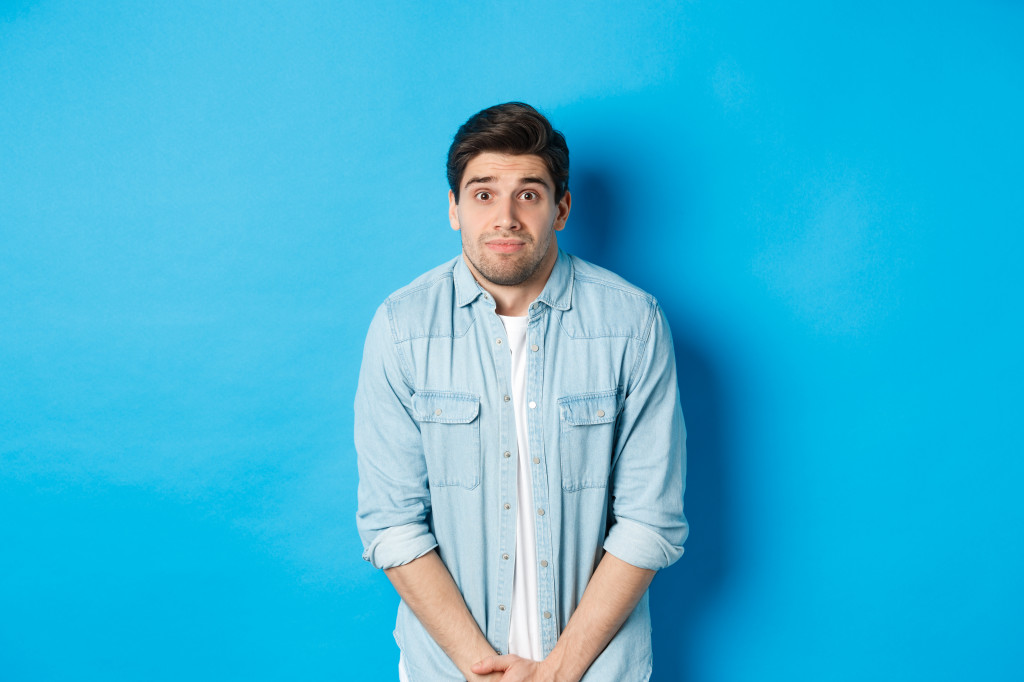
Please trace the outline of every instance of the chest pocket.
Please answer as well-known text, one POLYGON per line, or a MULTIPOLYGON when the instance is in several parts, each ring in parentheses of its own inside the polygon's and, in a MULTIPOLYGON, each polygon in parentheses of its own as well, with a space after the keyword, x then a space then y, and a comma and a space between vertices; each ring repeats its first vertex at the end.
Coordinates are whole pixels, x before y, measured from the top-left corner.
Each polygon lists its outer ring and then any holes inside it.
POLYGON ((419 423, 428 472, 428 480, 431 487, 444 486, 459 486, 470 490, 480 485, 481 459, 479 415, 479 397, 468 393, 426 390, 417 392, 411 397, 414 416, 419 423))
POLYGON ((562 478, 562 486, 565 491, 576 491, 588 488, 607 488, 614 446, 615 424, 619 409, 618 392, 614 389, 609 391, 571 395, 558 399, 560 419, 560 455, 562 478))

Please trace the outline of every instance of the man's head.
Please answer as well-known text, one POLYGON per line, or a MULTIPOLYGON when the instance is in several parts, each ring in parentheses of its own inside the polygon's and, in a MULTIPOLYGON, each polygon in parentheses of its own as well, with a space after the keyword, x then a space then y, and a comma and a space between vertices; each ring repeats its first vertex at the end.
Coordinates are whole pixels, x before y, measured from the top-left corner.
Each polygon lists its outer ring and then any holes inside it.
POLYGON ((563 228, 569 213, 571 198, 568 189, 568 150, 563 136, 552 128, 547 120, 529 105, 509 103, 489 108, 473 116, 458 131, 449 152, 448 163, 449 191, 449 215, 452 228, 461 232, 464 255, 476 277, 502 287, 519 287, 539 293, 557 258, 558 247, 555 232, 563 228))
POLYGON ((557 203, 568 190, 569 168, 569 152, 564 136, 552 127, 549 121, 530 105, 519 102, 510 102, 487 108, 470 117, 458 130, 449 149, 447 164, 447 179, 457 204, 460 199, 460 184, 467 164, 474 157, 483 152, 495 152, 508 155, 535 155, 542 159, 554 184, 554 198, 557 203))

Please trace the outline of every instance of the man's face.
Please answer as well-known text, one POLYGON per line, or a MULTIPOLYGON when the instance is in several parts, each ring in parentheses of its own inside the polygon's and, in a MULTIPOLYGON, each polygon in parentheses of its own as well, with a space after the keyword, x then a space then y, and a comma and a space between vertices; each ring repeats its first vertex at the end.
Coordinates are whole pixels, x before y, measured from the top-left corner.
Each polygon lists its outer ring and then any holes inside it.
POLYGON ((467 165, 460 182, 460 201, 456 203, 453 192, 449 192, 449 215, 452 228, 461 231, 463 252, 475 272, 493 284, 504 286, 527 286, 547 277, 557 256, 557 240, 554 233, 564 228, 570 207, 569 193, 556 203, 554 199, 554 185, 544 161, 536 155, 511 155, 492 152, 483 152, 472 158, 467 165))

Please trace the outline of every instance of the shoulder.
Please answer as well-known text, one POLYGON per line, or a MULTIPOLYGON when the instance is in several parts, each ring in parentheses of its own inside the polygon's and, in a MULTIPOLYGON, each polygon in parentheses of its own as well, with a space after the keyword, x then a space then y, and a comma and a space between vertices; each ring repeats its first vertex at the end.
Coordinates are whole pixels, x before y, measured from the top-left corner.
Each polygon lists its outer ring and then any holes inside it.
POLYGON ((575 337, 610 336, 628 336, 640 339, 645 337, 659 305, 655 297, 612 272, 575 256, 570 256, 574 273, 572 308, 562 317, 562 326, 569 335, 575 337))
POLYGON ((452 318, 455 300, 454 269, 459 257, 457 257, 422 274, 387 297, 378 311, 378 316, 386 316, 393 340, 398 342, 421 336, 451 335, 452 318))
POLYGON ((611 271, 584 260, 576 256, 570 255, 574 270, 574 278, 577 285, 589 292, 599 292, 600 294, 620 296, 623 300, 631 304, 646 307, 657 304, 655 298, 650 294, 611 271))
POLYGON ((455 258, 424 273, 389 295, 385 301, 385 305, 393 305, 409 300, 420 300, 436 295, 439 290, 446 288, 452 288, 454 267, 458 259, 455 258))

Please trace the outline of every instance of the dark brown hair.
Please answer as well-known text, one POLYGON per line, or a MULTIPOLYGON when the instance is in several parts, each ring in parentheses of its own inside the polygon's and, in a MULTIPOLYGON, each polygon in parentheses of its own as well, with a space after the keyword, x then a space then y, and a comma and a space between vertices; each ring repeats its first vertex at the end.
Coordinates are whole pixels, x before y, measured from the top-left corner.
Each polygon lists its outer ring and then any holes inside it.
POLYGON ((543 160, 554 183, 555 202, 559 202, 568 190, 569 162, 568 148, 564 136, 554 129, 546 118, 530 105, 519 102, 509 102, 487 108, 470 117, 458 130, 449 149, 447 163, 447 176, 449 185, 458 204, 462 176, 469 161, 481 152, 494 152, 506 154, 527 154, 539 156, 543 160))

